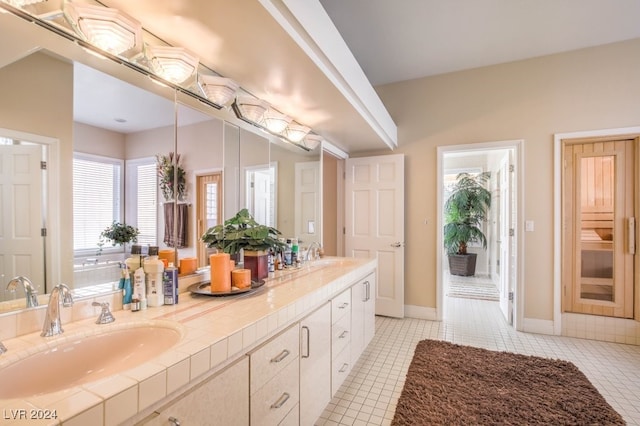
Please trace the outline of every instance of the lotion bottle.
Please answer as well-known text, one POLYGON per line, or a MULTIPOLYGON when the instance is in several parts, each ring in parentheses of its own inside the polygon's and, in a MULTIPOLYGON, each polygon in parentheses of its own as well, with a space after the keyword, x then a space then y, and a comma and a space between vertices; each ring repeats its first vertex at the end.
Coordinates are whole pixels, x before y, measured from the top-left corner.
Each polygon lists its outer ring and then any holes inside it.
POLYGON ((141 267, 134 272, 134 276, 133 301, 137 301, 139 305, 132 306, 132 310, 146 309, 147 305, 146 290, 144 269, 141 267))
POLYGON ((149 256, 143 260, 143 266, 146 277, 147 302, 149 306, 155 307, 164 305, 163 284, 164 263, 158 258, 158 247, 152 245, 149 249, 149 256))

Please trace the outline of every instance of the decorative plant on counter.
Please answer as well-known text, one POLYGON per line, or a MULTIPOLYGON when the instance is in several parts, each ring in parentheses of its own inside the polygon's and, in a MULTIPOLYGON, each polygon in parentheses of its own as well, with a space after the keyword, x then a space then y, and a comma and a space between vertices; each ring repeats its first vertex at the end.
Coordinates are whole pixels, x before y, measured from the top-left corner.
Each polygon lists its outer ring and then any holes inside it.
POLYGON ((263 251, 272 248, 284 248, 285 245, 278 240, 278 236, 282 234, 275 228, 257 223, 246 208, 241 210, 233 217, 227 220, 222 224, 210 228, 202 235, 201 240, 210 248, 216 248, 220 251, 233 255, 239 253, 241 249, 248 251, 263 251))
POLYGON ((111 225, 101 232, 98 244, 99 249, 97 255, 101 254, 103 247, 109 240, 113 246, 122 245, 129 243, 136 242, 139 234, 138 228, 115 221, 111 225))
POLYGON ((475 266, 476 254, 467 252, 468 244, 472 242, 480 242, 485 249, 487 244, 486 238, 481 228, 482 224, 486 219, 488 210, 491 204, 491 193, 485 186, 490 177, 490 172, 484 172, 475 175, 464 173, 458 174, 450 196, 445 203, 444 212, 445 217, 444 236, 444 245, 449 257, 450 273, 454 275, 470 276, 475 274, 475 266))
POLYGON ((170 151, 169 155, 156 155, 157 173, 159 180, 159 185, 165 201, 179 201, 184 200, 186 189, 186 178, 185 171, 180 164, 181 156, 180 154, 174 155, 174 153, 170 151), (173 180, 177 177, 177 190, 173 190, 176 184, 173 180), (177 171, 177 176, 175 176, 176 169, 177 171))

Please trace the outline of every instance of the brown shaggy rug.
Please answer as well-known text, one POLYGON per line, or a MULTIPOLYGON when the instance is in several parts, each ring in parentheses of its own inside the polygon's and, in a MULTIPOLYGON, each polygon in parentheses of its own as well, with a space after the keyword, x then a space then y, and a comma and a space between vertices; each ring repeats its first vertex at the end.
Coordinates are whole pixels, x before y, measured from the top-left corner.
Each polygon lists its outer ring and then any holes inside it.
POLYGON ((605 400, 579 369, 570 362, 504 352, 500 352, 432 340, 425 340, 418 343, 395 414, 392 425, 469 425, 490 424, 515 425, 624 425, 625 421, 605 400))

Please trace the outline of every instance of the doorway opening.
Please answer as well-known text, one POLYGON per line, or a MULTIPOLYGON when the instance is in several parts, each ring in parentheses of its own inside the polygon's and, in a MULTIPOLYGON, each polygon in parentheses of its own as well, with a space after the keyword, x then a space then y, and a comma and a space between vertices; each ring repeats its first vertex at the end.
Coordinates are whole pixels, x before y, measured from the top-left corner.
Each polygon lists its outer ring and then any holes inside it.
POLYGON ((447 302, 453 298, 483 299, 498 305, 506 322, 519 330, 522 323, 521 292, 519 288, 521 282, 520 273, 520 260, 522 236, 519 228, 521 213, 522 192, 520 188, 523 182, 521 160, 523 140, 517 141, 493 142, 438 148, 438 243, 441 248, 438 252, 437 315, 440 320, 447 317, 447 302), (460 172, 472 175, 486 172, 489 176, 485 185, 491 196, 491 205, 487 212, 487 219, 481 223, 480 229, 486 238, 486 249, 478 241, 469 243, 468 252, 476 255, 476 271, 470 276, 460 275, 457 271, 450 272, 449 257, 444 247, 444 227, 445 221, 444 206, 449 195, 451 186, 460 172))

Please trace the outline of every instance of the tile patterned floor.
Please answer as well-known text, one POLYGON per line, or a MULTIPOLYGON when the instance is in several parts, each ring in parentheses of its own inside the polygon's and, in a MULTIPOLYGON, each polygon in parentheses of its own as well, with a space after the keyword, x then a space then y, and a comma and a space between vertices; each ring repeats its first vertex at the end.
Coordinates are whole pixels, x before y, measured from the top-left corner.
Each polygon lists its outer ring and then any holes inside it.
POLYGON ((442 322, 412 319, 376 318, 376 335, 316 424, 321 425, 389 425, 393 418, 396 404, 404 384, 404 378, 412 358, 417 342, 424 339, 437 339, 495 350, 501 350, 539 356, 569 360, 581 369, 606 399, 625 419, 629 425, 640 425, 640 346, 636 346, 563 337, 522 333, 515 331, 505 323, 499 309, 498 302, 457 298, 446 298, 446 320, 442 322))

